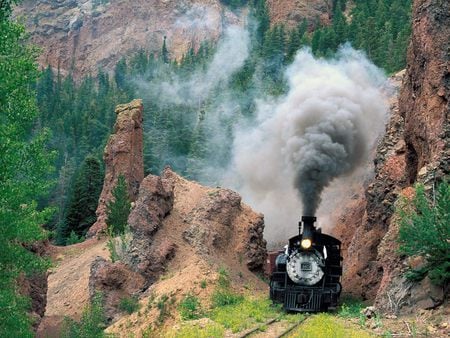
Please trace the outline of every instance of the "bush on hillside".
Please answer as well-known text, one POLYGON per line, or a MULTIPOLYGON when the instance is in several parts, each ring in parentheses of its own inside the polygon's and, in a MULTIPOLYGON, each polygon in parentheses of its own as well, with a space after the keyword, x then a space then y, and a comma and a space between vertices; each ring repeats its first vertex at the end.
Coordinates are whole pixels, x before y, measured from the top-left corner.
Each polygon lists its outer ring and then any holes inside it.
POLYGON ((447 285, 450 280, 450 185, 445 181, 439 185, 433 202, 427 198, 423 185, 416 185, 416 194, 412 201, 402 200, 397 208, 397 212, 400 222, 399 235, 400 253, 410 256, 421 256, 425 258, 426 264, 418 270, 413 270, 407 275, 411 278, 419 279, 428 274, 432 282, 438 285, 447 285))

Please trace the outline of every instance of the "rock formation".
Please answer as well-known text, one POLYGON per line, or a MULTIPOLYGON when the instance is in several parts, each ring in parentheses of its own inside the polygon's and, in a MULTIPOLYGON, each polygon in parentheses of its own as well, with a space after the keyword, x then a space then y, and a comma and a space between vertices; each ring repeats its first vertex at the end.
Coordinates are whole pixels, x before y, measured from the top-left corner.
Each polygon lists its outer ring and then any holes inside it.
MULTIPOLYGON (((34 330, 37 330, 44 315, 46 308, 48 283, 47 278, 48 272, 42 272, 36 273, 30 276, 20 276, 18 280, 19 289, 21 294, 31 298, 31 307, 29 313, 32 320, 34 330)), ((38 241, 27 247, 27 249, 37 256, 46 257, 49 244, 48 241, 38 241)))
POLYGON ((386 134, 379 142, 375 157, 375 177, 366 182, 363 193, 357 201, 351 201, 339 219, 334 233, 343 240, 345 250, 343 288, 356 295, 375 301, 378 307, 391 312, 405 311, 412 307, 431 308, 443 301, 443 293, 432 286, 427 278, 416 286, 406 281, 403 275, 410 262, 405 262, 397 253, 398 224, 393 215, 396 201, 400 196, 411 197, 413 193, 411 186, 416 182, 424 183, 426 188, 431 189, 434 183, 449 175, 450 162, 449 123, 450 69, 448 65, 450 42, 450 3, 434 0, 415 0, 413 7, 413 25, 411 40, 408 51, 408 64, 399 96, 398 104, 394 101, 391 106, 391 116, 386 128, 386 134))
POLYGON ((148 1, 138 0, 99 1, 87 0, 25 0, 16 11, 15 16, 25 16, 27 29, 31 32, 33 42, 44 49, 39 63, 44 66, 50 65, 54 68, 60 67, 63 75, 73 69, 76 76, 96 73, 98 69, 112 70, 121 57, 127 56, 144 48, 153 53, 160 53, 164 37, 167 36, 167 46, 173 57, 179 59, 191 47, 198 48, 201 42, 207 40, 217 40, 221 35, 226 24, 242 22, 240 18, 221 4, 219 0, 189 0, 167 1, 152 0, 148 1))
MULTIPOLYGON (((103 292, 108 319, 115 321, 119 313, 118 306, 120 299, 138 294, 156 283, 172 264, 172 260, 177 261, 177 270, 197 270, 199 266, 209 267, 201 269, 200 278, 204 279, 212 268, 226 267, 233 271, 240 270, 261 272, 266 256, 266 243, 263 237, 264 224, 262 215, 254 213, 248 206, 242 204, 240 196, 231 190, 218 188, 208 188, 186 180, 175 173, 167 167, 160 176, 149 175, 141 183, 137 201, 128 219, 129 232, 118 246, 125 247, 120 254, 122 262, 110 263, 99 257, 92 264, 89 284, 91 297, 98 291, 103 292)), ((183 281, 174 282, 178 289, 183 281)), ((199 279, 191 282, 200 283, 199 279)))
POLYGON ((143 116, 143 106, 141 100, 134 100, 128 104, 118 105, 116 111, 117 116, 113 134, 110 137, 104 152, 105 174, 103 189, 100 196, 96 213, 97 215, 97 222, 88 230, 88 236, 92 236, 101 231, 106 229, 106 212, 107 204, 111 199, 113 190, 120 174, 124 176, 128 185, 128 191, 130 200, 135 201, 137 197, 140 184, 144 177, 143 156, 143 132, 142 128, 143 116))
POLYGON ((320 24, 325 25, 330 23, 332 10, 331 5, 331 1, 323 0, 294 0, 296 1, 288 0, 267 0, 268 7, 272 24, 280 23, 290 28, 295 28, 302 20, 307 20, 310 31, 315 28, 320 24))
POLYGON ((101 257, 97 257, 91 266, 91 273, 89 281, 89 288, 90 298, 94 297, 97 292, 102 294, 106 319, 110 321, 117 319, 120 314, 118 307, 121 300, 125 298, 129 298, 138 294, 143 288, 146 280, 139 274, 130 270, 124 263, 120 262, 112 263, 107 261, 101 257))
MULTIPOLYGON (((191 47, 198 48, 202 41, 215 41, 221 36, 227 24, 243 24, 247 10, 240 13, 231 11, 218 0, 140 1, 123 0, 113 1, 71 0, 24 0, 15 11, 16 17, 25 16, 26 25, 34 43, 44 49, 38 61, 44 68, 48 65, 59 69, 63 75, 71 70, 75 72, 75 77, 88 74, 95 74, 99 68, 110 72, 122 57, 127 57, 143 48, 152 53, 159 53, 166 35, 167 46, 173 58, 180 59, 191 47)), ((281 1, 267 0, 272 23, 283 23, 290 27, 294 27, 305 18, 311 29, 319 23, 327 24, 330 20, 331 9, 327 0, 299 0, 295 1, 285 0, 281 1)))
POLYGON ((167 262, 176 255, 179 247, 191 247, 197 255, 202 256, 219 258, 223 255, 228 255, 232 253, 244 260, 249 269, 255 271, 261 271, 265 258, 265 248, 266 244, 263 238, 264 223, 262 216, 255 213, 241 203, 241 197, 236 193, 227 189, 213 188, 207 188, 181 178, 167 167, 160 177, 151 175, 145 178, 141 185, 139 197, 129 217, 129 224, 131 236, 127 249, 124 254, 123 260, 134 270, 146 277, 149 282, 154 281, 164 269, 167 262), (192 192, 196 193, 196 199, 191 196, 192 192))
POLYGON ((413 8, 413 23, 411 41, 408 50, 407 61, 408 65, 403 88, 400 94, 399 103, 400 112, 405 121, 405 139, 407 155, 407 178, 410 184, 416 181, 431 185, 434 178, 438 180, 450 173, 450 122, 449 118, 450 80, 450 5, 449 1, 429 0, 415 0, 413 8))
POLYGON ((266 258, 266 243, 263 237, 264 225, 263 216, 254 212, 247 206, 241 202, 241 197, 237 193, 227 189, 204 187, 197 183, 188 181, 177 175, 170 168, 166 168, 160 176, 149 175, 141 181, 143 175, 142 134, 142 105, 140 100, 136 100, 127 105, 117 106, 117 121, 115 125, 115 133, 111 136, 105 151, 104 157, 106 165, 105 182, 97 213, 98 219, 88 233, 94 234, 105 228, 105 209, 115 182, 119 174, 124 174, 129 186, 130 195, 135 202, 128 219, 128 229, 126 235, 113 240, 121 262, 111 263, 99 257, 91 264, 89 287, 91 299, 97 291, 103 292, 108 319, 114 320, 119 316, 118 304, 122 298, 133 296, 146 290, 160 278, 176 260, 177 270, 200 270, 199 278, 205 279, 211 268, 227 267, 243 276, 247 274, 249 279, 256 278, 250 272, 261 272, 266 258))

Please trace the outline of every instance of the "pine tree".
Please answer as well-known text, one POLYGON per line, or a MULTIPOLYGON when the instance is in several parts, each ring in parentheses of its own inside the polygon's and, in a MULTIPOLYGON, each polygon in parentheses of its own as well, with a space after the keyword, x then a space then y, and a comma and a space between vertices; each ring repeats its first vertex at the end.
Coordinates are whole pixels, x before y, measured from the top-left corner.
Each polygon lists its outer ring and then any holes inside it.
POLYGON ((83 162, 75 179, 72 192, 68 206, 67 214, 65 222, 65 227, 61 229, 62 233, 59 235, 63 238, 67 238, 73 230, 78 237, 84 236, 89 228, 96 220, 96 210, 98 203, 98 199, 102 188, 103 178, 100 163, 94 156, 87 156, 83 162))
POLYGON ((108 230, 110 234, 115 235, 123 234, 126 228, 131 204, 128 195, 127 183, 122 173, 118 178, 117 183, 115 187, 112 192, 112 200, 107 203, 107 218, 106 222, 108 226, 108 230))
POLYGON ((168 64, 170 61, 169 54, 166 43, 166 36, 164 36, 163 44, 162 47, 161 51, 162 61, 166 64, 168 64))

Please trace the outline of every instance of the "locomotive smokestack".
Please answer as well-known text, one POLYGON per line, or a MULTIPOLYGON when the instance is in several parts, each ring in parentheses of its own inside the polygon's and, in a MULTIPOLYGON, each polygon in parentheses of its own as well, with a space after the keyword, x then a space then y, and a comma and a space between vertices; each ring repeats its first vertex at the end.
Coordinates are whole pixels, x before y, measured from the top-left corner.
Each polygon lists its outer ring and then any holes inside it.
POLYGON ((301 244, 303 248, 308 249, 311 247, 313 239, 313 235, 315 227, 314 228, 314 223, 317 219, 316 217, 312 216, 304 216, 303 215, 302 220, 299 224, 299 236, 300 234, 302 239, 301 244), (303 230, 301 233, 301 226, 303 222, 303 230))

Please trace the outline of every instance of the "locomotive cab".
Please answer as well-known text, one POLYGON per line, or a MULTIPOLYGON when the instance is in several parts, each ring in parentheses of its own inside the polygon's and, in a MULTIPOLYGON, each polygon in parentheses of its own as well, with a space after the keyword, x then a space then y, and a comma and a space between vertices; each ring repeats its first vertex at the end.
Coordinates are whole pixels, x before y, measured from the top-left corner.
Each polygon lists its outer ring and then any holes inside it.
POLYGON ((304 216, 299 224, 299 235, 290 238, 284 252, 279 254, 275 261, 275 267, 270 279, 270 297, 272 301, 282 303, 286 311, 308 312, 325 311, 336 307, 341 291, 340 281, 342 272, 341 242, 333 237, 322 233, 314 227, 315 217, 304 216))

